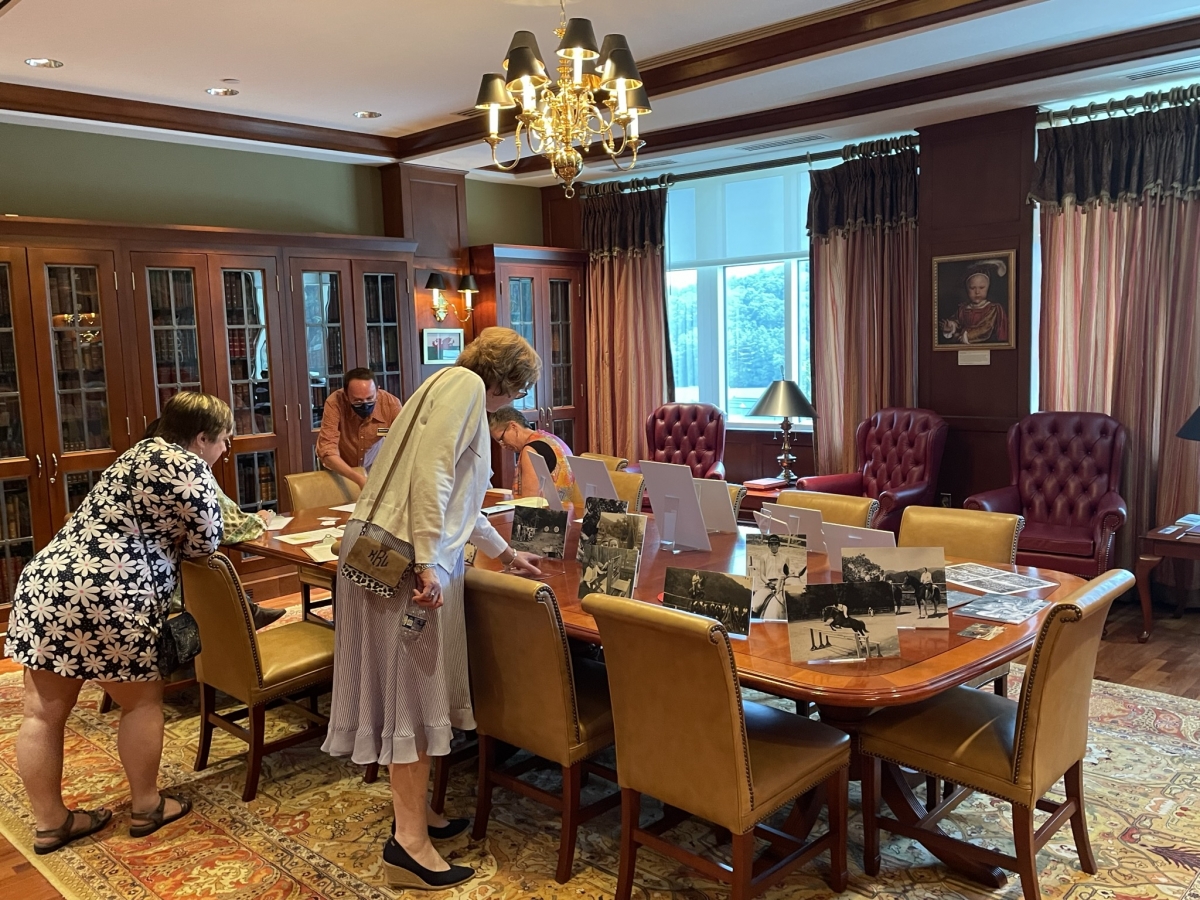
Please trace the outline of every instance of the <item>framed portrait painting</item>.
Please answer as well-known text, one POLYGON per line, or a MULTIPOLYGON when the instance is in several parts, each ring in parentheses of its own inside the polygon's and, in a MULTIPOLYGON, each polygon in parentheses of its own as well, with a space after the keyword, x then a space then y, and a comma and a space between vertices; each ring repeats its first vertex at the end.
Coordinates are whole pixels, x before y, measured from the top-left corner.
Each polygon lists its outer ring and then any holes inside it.
POLYGON ((435 365, 451 365, 456 361, 463 348, 463 329, 428 328, 422 331, 422 360, 424 364, 435 365))
POLYGON ((933 258, 933 304, 934 350, 1011 349, 1015 347, 1015 250, 940 257, 933 258))

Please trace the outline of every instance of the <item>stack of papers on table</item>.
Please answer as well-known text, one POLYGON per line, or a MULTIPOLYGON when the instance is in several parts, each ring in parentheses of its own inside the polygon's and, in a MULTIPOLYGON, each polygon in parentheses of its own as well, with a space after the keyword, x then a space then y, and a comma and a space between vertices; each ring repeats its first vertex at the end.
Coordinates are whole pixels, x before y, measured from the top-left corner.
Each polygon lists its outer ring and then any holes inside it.
POLYGON ((990 594, 1012 594, 1051 587, 1057 587, 1056 583, 975 563, 967 563, 948 566, 946 570, 946 581, 990 594))
POLYGON ((1015 597, 991 594, 980 597, 969 603, 955 609, 956 615, 988 619, 1013 624, 1017 624, 1036 614, 1049 605, 1047 601, 1038 600, 1034 598, 1015 597))
POLYGON ((321 541, 328 537, 333 538, 340 538, 344 531, 344 526, 335 526, 304 532, 300 532, 284 535, 279 535, 276 539, 282 542, 294 545, 309 544, 321 541))

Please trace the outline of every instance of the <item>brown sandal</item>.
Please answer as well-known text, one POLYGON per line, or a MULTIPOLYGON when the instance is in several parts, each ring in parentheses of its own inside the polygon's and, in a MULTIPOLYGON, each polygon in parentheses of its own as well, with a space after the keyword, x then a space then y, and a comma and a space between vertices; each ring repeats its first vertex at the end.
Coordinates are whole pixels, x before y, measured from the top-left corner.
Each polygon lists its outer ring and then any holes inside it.
POLYGON ((66 820, 59 828, 44 830, 35 830, 35 854, 42 855, 56 851, 79 839, 92 835, 105 827, 112 817, 112 812, 103 807, 93 811, 85 810, 69 810, 66 820), (80 829, 72 830, 77 812, 88 816, 90 822, 80 829), (37 844, 36 839, 55 838, 54 844, 37 844))
POLYGON ((145 824, 135 825, 131 823, 130 832, 131 837, 139 838, 147 836, 155 832, 164 826, 181 818, 189 813, 192 807, 190 800, 171 794, 160 792, 160 801, 158 805, 153 811, 143 812, 131 812, 131 819, 145 820, 145 824), (168 817, 164 815, 165 804, 168 799, 173 800, 180 804, 181 810, 176 814, 168 817))

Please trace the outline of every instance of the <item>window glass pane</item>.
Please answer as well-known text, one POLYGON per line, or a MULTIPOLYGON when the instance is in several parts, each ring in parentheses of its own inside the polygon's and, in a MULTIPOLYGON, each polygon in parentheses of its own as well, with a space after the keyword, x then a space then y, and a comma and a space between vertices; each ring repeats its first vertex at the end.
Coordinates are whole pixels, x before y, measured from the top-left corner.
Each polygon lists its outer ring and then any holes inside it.
POLYGON ((697 296, 697 270, 667 272, 667 289, 668 319, 675 389, 675 397, 678 402, 699 402, 697 296))
POLYGON ((759 256, 780 253, 784 251, 784 179, 782 175, 758 179, 732 182, 725 185, 725 217, 726 257, 759 256))
POLYGON ((667 214, 668 240, 668 251, 670 260, 674 263, 690 261, 696 259, 696 193, 694 189, 673 189, 669 191, 667 214))
POLYGON ((724 329, 726 390, 724 409, 729 416, 747 416, 768 385, 782 376, 785 360, 785 263, 728 267, 724 271, 725 325, 724 329))
POLYGON ((797 344, 798 368, 798 383, 805 396, 811 399, 812 393, 811 307, 810 300, 810 264, 808 259, 799 259, 796 266, 797 316, 798 340, 797 344))

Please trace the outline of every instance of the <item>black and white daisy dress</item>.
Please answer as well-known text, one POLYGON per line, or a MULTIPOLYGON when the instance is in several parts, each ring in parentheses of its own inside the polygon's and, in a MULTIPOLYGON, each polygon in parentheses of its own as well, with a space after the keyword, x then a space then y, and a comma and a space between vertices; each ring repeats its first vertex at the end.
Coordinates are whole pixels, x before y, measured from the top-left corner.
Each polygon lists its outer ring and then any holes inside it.
POLYGON ((112 681, 146 681, 159 679, 156 646, 178 575, 180 557, 204 557, 218 549, 223 531, 217 486, 209 466, 199 456, 158 438, 142 441, 120 456, 104 473, 62 530, 24 567, 14 595, 5 654, 26 667, 49 670, 66 677, 112 681))

